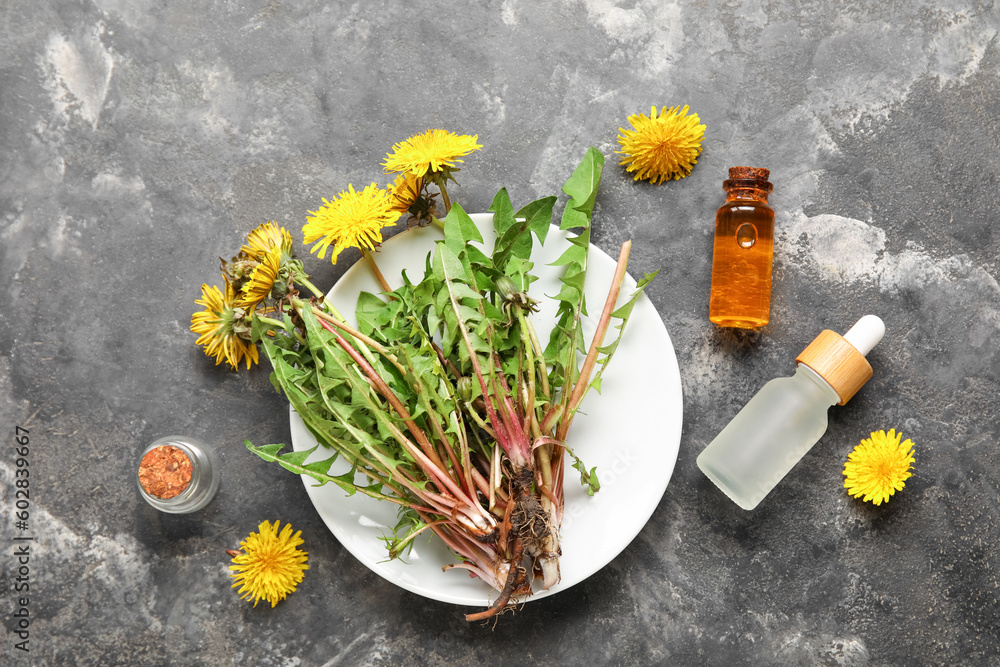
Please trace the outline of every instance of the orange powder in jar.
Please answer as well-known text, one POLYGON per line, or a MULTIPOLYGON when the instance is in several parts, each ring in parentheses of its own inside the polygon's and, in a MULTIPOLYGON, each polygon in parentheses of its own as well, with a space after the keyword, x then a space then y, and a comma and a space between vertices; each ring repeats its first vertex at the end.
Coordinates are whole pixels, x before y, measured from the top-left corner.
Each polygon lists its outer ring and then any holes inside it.
POLYGON ((145 454, 141 461, 138 475, 141 486, 149 494, 161 499, 168 499, 173 498, 182 493, 190 484, 193 472, 192 462, 185 452, 177 446, 167 445, 154 448, 145 454))

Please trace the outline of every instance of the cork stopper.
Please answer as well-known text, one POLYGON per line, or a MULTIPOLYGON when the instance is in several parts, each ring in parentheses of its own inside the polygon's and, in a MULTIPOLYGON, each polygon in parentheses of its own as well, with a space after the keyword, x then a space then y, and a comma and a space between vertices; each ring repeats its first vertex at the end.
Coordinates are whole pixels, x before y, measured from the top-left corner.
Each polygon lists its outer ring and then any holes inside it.
POLYGON ((724 190, 728 190, 732 188, 745 188, 752 187, 768 193, 773 191, 773 184, 769 182, 769 169, 763 168, 744 166, 728 168, 729 180, 724 181, 723 186, 724 190))
POLYGON ((877 317, 870 314, 862 318, 844 337, 830 330, 825 330, 796 357, 796 363, 805 365, 822 377, 836 392, 840 398, 839 406, 846 404, 873 375, 872 367, 865 358, 865 354, 878 343, 885 331, 884 323, 877 317))

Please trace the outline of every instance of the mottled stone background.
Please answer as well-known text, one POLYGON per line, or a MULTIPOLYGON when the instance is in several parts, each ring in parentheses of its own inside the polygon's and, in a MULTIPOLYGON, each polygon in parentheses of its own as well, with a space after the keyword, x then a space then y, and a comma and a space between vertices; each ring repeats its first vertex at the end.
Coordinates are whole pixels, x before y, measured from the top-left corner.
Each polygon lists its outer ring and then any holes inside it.
MULTIPOLYGON (((829 0, 771 1, 357 2, 230 0, 0 0, 0 459, 3 664, 116 665, 676 664, 681 665, 1000 665, 1000 513, 997 397, 1000 386, 1000 193, 1000 9, 970 0, 846 3, 829 0), (298 232, 309 210, 351 183, 385 182, 378 165, 393 143, 432 126, 478 135, 484 148, 465 162, 456 197, 470 210, 484 210, 503 184, 517 203, 556 192, 589 144, 609 156, 593 239, 605 250, 633 238, 632 274, 663 268, 649 293, 674 340, 684 388, 684 434, 673 480, 649 524, 620 557, 584 583, 505 617, 494 627, 464 622, 464 609, 425 600, 387 583, 354 560, 325 529, 297 478, 250 455, 240 443, 288 440, 287 410, 262 369, 236 374, 211 365, 187 330, 202 282, 217 283, 217 258, 232 256, 249 229, 270 218, 298 232), (883 316, 889 333, 870 357, 876 376, 847 407, 831 409, 829 433, 755 512, 744 512, 721 495, 696 468, 694 458, 766 379, 791 373, 794 356, 824 327, 842 331, 867 311, 883 316), (726 168, 740 163, 771 167, 778 229, 771 324, 750 341, 721 334, 707 320, 712 222, 726 168), (191 516, 160 515, 141 500, 132 480, 137 455, 146 443, 174 431, 202 437, 222 448, 223 488, 210 506, 191 516), (658 187, 632 181, 614 161, 617 131, 629 114, 688 103, 707 125, 704 152, 690 177, 658 187), (276 608, 250 607, 230 591, 225 553, 262 520, 278 518, 303 529, 311 564, 300 590, 276 608), (916 442, 916 473, 901 494, 877 509, 850 499, 841 487, 842 462, 859 439, 878 428, 898 428, 916 442), (12 631, 14 426, 31 429, 31 655, 15 650, 12 631)), ((352 250, 335 267, 310 256, 306 265, 319 285, 329 285, 358 257, 352 250)))

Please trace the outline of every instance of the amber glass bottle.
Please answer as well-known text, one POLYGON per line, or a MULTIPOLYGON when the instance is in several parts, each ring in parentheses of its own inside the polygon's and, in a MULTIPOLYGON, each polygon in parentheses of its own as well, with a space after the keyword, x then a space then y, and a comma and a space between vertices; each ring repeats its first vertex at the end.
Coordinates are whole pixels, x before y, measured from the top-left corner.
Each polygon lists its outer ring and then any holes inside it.
POLYGON ((769 169, 749 167, 734 167, 729 169, 729 180, 724 181, 723 186, 726 193, 726 202, 717 210, 715 231, 709 320, 718 326, 754 329, 767 325, 769 318, 773 252, 774 212, 768 204, 768 196, 774 186, 768 181, 769 169))

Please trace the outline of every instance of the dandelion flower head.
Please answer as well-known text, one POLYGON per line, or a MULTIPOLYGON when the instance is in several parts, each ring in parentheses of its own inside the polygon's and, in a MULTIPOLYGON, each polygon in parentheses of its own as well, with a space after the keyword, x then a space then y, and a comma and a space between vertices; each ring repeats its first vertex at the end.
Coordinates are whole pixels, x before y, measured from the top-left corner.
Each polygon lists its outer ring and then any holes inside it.
POLYGON ((191 330, 199 335, 196 344, 204 346, 206 355, 215 358, 217 366, 226 360, 235 371, 245 358, 248 370, 252 363, 258 363, 258 352, 256 347, 241 335, 241 320, 245 312, 237 302, 237 296, 231 284, 227 279, 224 294, 215 286, 202 285, 202 299, 196 300, 196 304, 204 306, 205 310, 193 313, 191 323, 191 330))
POLYGON ((655 105, 649 116, 638 114, 629 116, 628 120, 634 129, 628 130, 621 128, 618 140, 623 150, 616 152, 625 158, 619 163, 626 166, 626 172, 635 173, 634 180, 647 179, 657 184, 673 179, 679 179, 689 175, 701 151, 701 143, 706 125, 701 124, 697 113, 688 115, 689 107, 663 107, 658 115, 655 105))
POLYGON ((303 229, 305 243, 316 243, 311 250, 321 258, 325 257, 327 249, 333 245, 331 260, 335 264, 340 252, 346 248, 354 247, 364 250, 373 250, 382 240, 381 229, 396 222, 402 213, 393 209, 390 195, 373 183, 359 192, 355 191, 352 184, 348 186, 348 190, 340 193, 331 201, 323 199, 324 205, 315 212, 311 212, 303 229))
POLYGON ((248 236, 247 243, 241 247, 240 252, 255 259, 275 248, 279 249, 285 259, 290 258, 293 250, 293 240, 291 235, 284 227, 280 227, 271 220, 254 229, 248 236))
POLYGON ((258 533, 252 533, 240 544, 242 552, 233 558, 230 576, 236 579, 233 588, 240 586, 239 592, 243 600, 253 600, 255 606, 261 599, 271 603, 272 608, 290 593, 294 592, 303 578, 303 571, 308 569, 306 552, 296 548, 303 543, 300 530, 292 535, 292 528, 288 523, 278 532, 280 521, 275 521, 273 525, 265 521, 258 525, 258 533))
POLYGON ((417 201, 421 193, 423 186, 423 179, 419 176, 415 176, 408 171, 407 173, 399 174, 394 181, 388 188, 392 209, 403 215, 407 214, 411 208, 417 201))
POLYGON ((394 145, 392 153, 387 154, 387 158, 383 164, 386 172, 407 173, 422 177, 428 174, 446 174, 455 169, 457 163, 463 162, 460 158, 482 148, 478 141, 478 136, 460 135, 441 129, 431 129, 394 145))
POLYGON ((849 455, 842 474, 846 477, 844 485, 850 495, 866 502, 870 501, 877 505, 887 501, 895 492, 903 489, 906 480, 912 476, 911 465, 915 460, 913 456, 913 443, 908 439, 900 443, 902 436, 892 429, 887 433, 883 430, 871 433, 869 438, 863 439, 849 455))
POLYGON ((282 251, 280 246, 273 246, 267 250, 257 255, 257 265, 253 270, 249 278, 242 286, 237 305, 244 308, 248 312, 254 310, 262 301, 270 295, 277 279, 281 266, 282 251))

